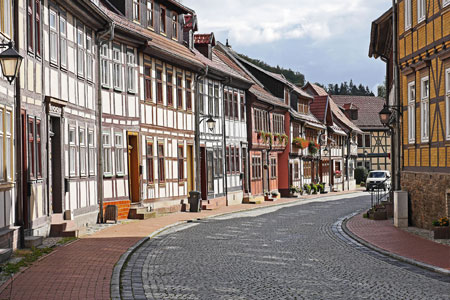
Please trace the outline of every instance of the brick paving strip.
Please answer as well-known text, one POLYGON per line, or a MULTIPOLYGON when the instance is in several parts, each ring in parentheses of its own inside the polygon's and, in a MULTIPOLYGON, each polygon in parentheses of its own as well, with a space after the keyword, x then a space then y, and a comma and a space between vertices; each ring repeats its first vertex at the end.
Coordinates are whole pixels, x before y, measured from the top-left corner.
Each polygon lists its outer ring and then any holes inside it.
POLYGON ((376 221, 364 218, 362 214, 358 214, 348 219, 344 224, 344 229, 347 229, 348 233, 366 246, 370 247, 382 253, 409 263, 443 274, 450 276, 450 246, 437 243, 424 238, 394 227, 392 220, 388 220, 376 221))
POLYGON ((0 300, 7 299, 111 299, 111 281, 115 265, 128 250, 132 247, 155 232, 173 224, 235 212, 283 204, 322 197, 350 194, 360 191, 352 191, 319 195, 313 195, 303 196, 299 199, 295 198, 287 198, 272 202, 264 202, 260 204, 243 204, 224 207, 214 210, 191 213, 181 212, 136 222, 125 223, 107 228, 103 230, 82 238, 68 245, 58 248, 49 255, 44 257, 25 270, 19 273, 0 287, 0 300))

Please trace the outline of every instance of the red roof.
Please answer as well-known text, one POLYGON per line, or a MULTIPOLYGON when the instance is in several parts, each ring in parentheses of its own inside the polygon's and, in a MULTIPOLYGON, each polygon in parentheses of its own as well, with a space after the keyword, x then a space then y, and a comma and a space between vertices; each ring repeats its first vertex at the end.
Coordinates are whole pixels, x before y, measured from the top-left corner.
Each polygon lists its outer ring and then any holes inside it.
POLYGON ((194 37, 194 43, 197 44, 209 44, 211 43, 213 47, 215 44, 215 39, 213 33, 209 33, 211 34, 195 34, 194 37))
POLYGON ((335 118, 341 123, 349 129, 356 132, 362 133, 362 131, 350 120, 347 117, 341 110, 333 100, 332 98, 329 98, 329 105, 332 112, 335 118))
POLYGON ((358 107, 358 120, 352 120, 357 126, 363 129, 368 128, 383 128, 382 124, 379 117, 379 113, 382 109, 385 103, 385 99, 380 97, 366 96, 355 96, 339 95, 335 95, 331 97, 337 104, 345 107, 349 102, 353 106, 358 107))
POLYGON ((310 110, 313 115, 321 122, 325 124, 327 123, 326 120, 326 114, 328 102, 328 95, 326 96, 314 96, 314 99, 310 105, 310 110))

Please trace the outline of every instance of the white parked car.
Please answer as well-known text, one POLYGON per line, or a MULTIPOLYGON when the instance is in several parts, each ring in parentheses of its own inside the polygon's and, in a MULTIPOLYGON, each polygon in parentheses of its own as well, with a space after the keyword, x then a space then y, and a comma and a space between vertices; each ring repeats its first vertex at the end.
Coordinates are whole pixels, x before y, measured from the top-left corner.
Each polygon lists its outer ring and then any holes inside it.
POLYGON ((382 170, 378 170, 376 171, 370 171, 367 178, 366 183, 366 191, 377 189, 382 189, 385 191, 390 189, 391 185, 391 175, 389 171, 382 170))

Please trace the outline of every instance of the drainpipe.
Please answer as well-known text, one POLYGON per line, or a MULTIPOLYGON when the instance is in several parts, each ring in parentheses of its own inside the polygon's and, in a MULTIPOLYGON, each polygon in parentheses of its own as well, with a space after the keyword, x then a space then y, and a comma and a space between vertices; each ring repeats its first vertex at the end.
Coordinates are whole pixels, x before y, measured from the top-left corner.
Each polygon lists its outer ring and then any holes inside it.
MULTIPOLYGON (((273 104, 272 107, 269 111, 268 109, 268 119, 269 131, 271 134, 273 130, 272 126, 273 127, 271 122, 270 113, 274 111, 275 110, 275 106, 273 104)), ((266 154, 267 163, 267 167, 269 168, 270 162, 270 153, 272 150, 272 139, 269 144, 270 145, 269 149, 266 154)), ((269 175, 267 176, 267 180, 268 186, 267 185, 268 190, 267 190, 270 194, 270 177, 269 175)), ((267 175, 268 173, 269 174, 269 170, 268 168, 267 175)), ((273 140, 273 135, 272 138, 273 140)))
POLYGON ((103 38, 109 34, 108 43, 114 39, 115 27, 115 23, 111 22, 108 28, 98 33, 96 42, 97 46, 97 110, 97 159, 97 180, 98 184, 97 191, 97 195, 99 203, 99 218, 98 223, 103 223, 103 204, 104 200, 103 189, 103 156, 102 133, 102 95, 101 72, 101 61, 100 50, 102 43, 103 38))
MULTIPOLYGON (((22 176, 23 167, 22 138, 21 113, 21 104, 20 97, 21 99, 20 80, 20 71, 18 74, 14 82, 15 98, 14 96, 15 108, 15 153, 16 163, 15 167, 16 195, 16 202, 17 208, 15 216, 16 218, 15 222, 19 227, 19 244, 20 248, 24 248, 24 200, 23 196, 24 188, 24 184, 22 176)), ((14 41, 15 45, 19 46, 19 6, 18 1, 13 1, 13 11, 14 15, 13 26, 14 41)))
POLYGON ((195 158, 196 166, 195 170, 196 184, 196 189, 201 195, 201 176, 200 153, 200 122, 199 99, 199 81, 205 79, 209 72, 209 66, 205 66, 207 67, 203 69, 204 75, 195 75, 195 133, 195 158))
POLYGON ((225 85, 226 85, 230 84, 232 80, 231 77, 226 77, 226 79, 222 81, 222 127, 222 139, 223 137, 222 157, 225 161, 225 168, 222 163, 224 177, 223 186, 226 199, 227 207, 228 205, 228 182, 227 184, 228 176, 226 170, 226 124, 224 112, 225 112, 225 104, 224 93, 225 85))
POLYGON ((394 159, 393 165, 395 173, 393 172, 395 176, 394 179, 394 191, 400 190, 400 149, 401 145, 400 132, 400 106, 399 97, 400 93, 399 78, 399 72, 397 58, 398 53, 397 26, 397 9, 396 0, 392 0, 393 10, 393 58, 394 84, 395 88, 394 97, 394 106, 398 109, 393 112, 396 114, 394 132, 393 147, 391 147, 392 155, 394 159))

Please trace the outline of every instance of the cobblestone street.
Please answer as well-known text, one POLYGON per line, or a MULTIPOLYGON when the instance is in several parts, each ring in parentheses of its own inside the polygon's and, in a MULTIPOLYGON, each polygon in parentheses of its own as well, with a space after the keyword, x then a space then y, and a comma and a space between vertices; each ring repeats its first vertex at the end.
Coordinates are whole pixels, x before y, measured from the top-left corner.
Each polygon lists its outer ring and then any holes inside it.
POLYGON ((439 275, 383 257, 368 250, 362 251, 335 233, 333 227, 337 220, 358 210, 367 208, 371 202, 369 197, 340 196, 317 202, 266 208, 189 223, 168 231, 145 243, 133 254, 122 272, 121 281, 123 299, 148 299, 357 299, 450 299, 450 278, 439 275))

